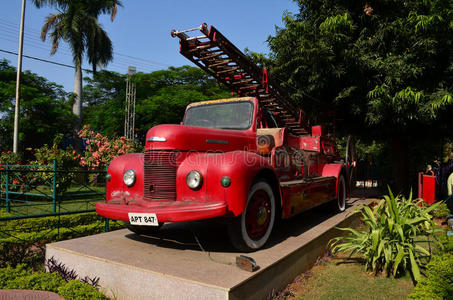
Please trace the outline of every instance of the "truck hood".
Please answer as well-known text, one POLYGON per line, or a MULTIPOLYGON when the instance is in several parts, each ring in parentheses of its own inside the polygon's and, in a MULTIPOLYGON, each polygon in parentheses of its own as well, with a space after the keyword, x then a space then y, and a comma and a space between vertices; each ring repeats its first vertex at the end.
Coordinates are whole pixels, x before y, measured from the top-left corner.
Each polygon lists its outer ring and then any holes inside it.
POLYGON ((215 129, 181 125, 159 125, 152 128, 147 132, 146 139, 145 150, 167 150, 196 151, 220 151, 224 152, 238 150, 252 150, 256 149, 256 134, 251 130, 242 131, 234 130, 215 129))

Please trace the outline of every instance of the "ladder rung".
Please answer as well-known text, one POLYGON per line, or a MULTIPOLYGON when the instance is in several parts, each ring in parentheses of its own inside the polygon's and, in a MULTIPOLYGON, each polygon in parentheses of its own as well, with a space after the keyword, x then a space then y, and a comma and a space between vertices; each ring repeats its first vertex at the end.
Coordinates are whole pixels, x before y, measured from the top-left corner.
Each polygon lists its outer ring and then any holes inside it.
POLYGON ((268 105, 264 105, 265 108, 269 109, 273 109, 278 107, 278 104, 270 104, 268 105))
POLYGON ((203 35, 202 36, 198 36, 187 38, 186 37, 185 41, 190 41, 195 40, 208 38, 207 36, 203 35))
POLYGON ((239 67, 238 67, 234 67, 226 70, 223 70, 215 73, 220 74, 236 71, 235 70, 239 69, 239 67))
POLYGON ((224 53, 221 52, 217 53, 206 56, 199 57, 199 58, 195 60, 200 61, 208 59, 219 56, 223 54, 224 53))
POLYGON ((239 90, 250 89, 255 89, 260 85, 258 84, 251 84, 253 85, 243 86, 239 87, 239 90))
POLYGON ((194 48, 186 51, 189 53, 196 52, 202 50, 212 48, 217 46, 215 45, 214 45, 210 43, 209 44, 198 46, 197 46, 194 48))
POLYGON ((240 81, 234 82, 231 84, 235 85, 239 84, 246 83, 254 81, 254 79, 252 78, 248 78, 250 79, 244 79, 240 81))
POLYGON ((270 103, 275 102, 276 99, 274 98, 264 99, 260 98, 260 102, 266 103, 270 103))
POLYGON ((208 65, 206 66, 211 68, 214 67, 219 66, 230 63, 231 62, 233 61, 229 59, 218 63, 217 63, 210 65, 208 65))

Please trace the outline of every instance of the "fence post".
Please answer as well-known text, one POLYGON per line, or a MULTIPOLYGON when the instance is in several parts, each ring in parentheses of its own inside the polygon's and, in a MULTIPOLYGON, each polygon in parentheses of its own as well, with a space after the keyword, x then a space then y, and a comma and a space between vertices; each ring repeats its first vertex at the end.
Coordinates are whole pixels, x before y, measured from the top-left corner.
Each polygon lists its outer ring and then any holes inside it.
POLYGON ((53 191, 52 195, 53 203, 53 213, 56 213, 56 194, 57 196, 56 189, 56 162, 54 159, 53 164, 53 183, 52 181, 53 187, 53 191))
POLYGON ((105 232, 109 232, 109 219, 107 218, 105 218, 105 232))
POLYGON ((5 188, 5 192, 6 210, 9 214, 10 210, 9 192, 9 165, 7 162, 6 167, 6 177, 5 188))

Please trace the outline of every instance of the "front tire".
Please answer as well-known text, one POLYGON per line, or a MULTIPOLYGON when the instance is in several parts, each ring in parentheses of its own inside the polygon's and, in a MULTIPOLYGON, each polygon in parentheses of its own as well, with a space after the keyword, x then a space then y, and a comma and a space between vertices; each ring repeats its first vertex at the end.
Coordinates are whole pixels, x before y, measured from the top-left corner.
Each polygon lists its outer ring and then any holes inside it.
POLYGON ((158 226, 147 226, 135 225, 131 225, 130 222, 124 222, 125 226, 131 231, 139 235, 148 235, 152 234, 157 233, 160 228, 162 227, 163 223, 161 222, 160 221, 158 226))
POLYGON ((249 192, 246 207, 242 214, 234 219, 228 226, 228 231, 231 242, 236 249, 243 252, 248 252, 255 251, 262 247, 268 240, 275 222, 276 206, 274 194, 272 189, 268 182, 262 180, 253 184, 249 192))

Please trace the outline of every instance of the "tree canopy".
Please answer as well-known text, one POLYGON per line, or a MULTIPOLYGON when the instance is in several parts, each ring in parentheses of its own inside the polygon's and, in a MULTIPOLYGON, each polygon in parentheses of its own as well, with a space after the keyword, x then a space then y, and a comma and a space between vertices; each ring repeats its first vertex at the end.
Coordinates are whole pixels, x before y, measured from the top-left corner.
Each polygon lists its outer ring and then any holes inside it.
MULTIPOLYGON (((57 133, 71 133, 74 119, 70 106, 67 93, 63 91, 62 87, 39 76, 26 70, 22 75, 21 86, 21 99, 20 122, 19 126, 20 130, 19 137, 21 150, 31 147, 39 147, 46 143, 51 144, 53 139, 57 133)), ((0 66, 0 151, 6 151, 12 148, 12 141, 14 113, 16 80, 16 69, 5 60, 1 60, 0 66)))
MULTIPOLYGON (((166 70, 161 70, 150 73, 138 73, 131 78, 136 85, 136 134, 138 141, 143 142, 148 129, 156 125, 164 123, 171 123, 178 124, 182 119, 186 106, 190 103, 203 100, 225 98, 230 96, 226 89, 217 85, 216 81, 208 76, 205 72, 197 68, 188 66, 171 67, 166 70)), ((86 84, 83 90, 87 100, 87 105, 84 109, 85 118, 84 122, 92 128, 106 135, 123 135, 124 129, 126 75, 105 71, 99 71, 92 79, 85 78, 86 84)))
MULTIPOLYGON (((392 140, 394 159, 406 164, 409 139, 416 143, 416 138, 439 138, 440 134, 446 134, 446 123, 452 124, 453 80, 453 2, 449 0, 401 1, 396 0, 368 1, 299 0, 299 14, 284 14, 284 27, 276 29, 276 34, 268 38, 271 54, 267 59, 257 56, 270 68, 271 76, 290 92, 294 100, 314 117, 320 112, 335 111, 341 128, 348 132, 354 132, 364 136, 371 135, 392 140), (432 127, 438 135, 429 135, 432 127)), ((407 172, 407 165, 400 169, 407 172)))
POLYGON ((392 132, 396 129, 404 132, 414 121, 425 124, 438 118, 443 110, 450 107, 453 102, 453 58, 452 53, 453 31, 453 3, 447 0, 439 1, 403 1, 391 0, 371 2, 359 1, 303 0, 299 1, 300 11, 297 15, 286 14, 284 18, 285 28, 277 28, 276 35, 268 38, 272 59, 267 61, 271 65, 272 75, 291 91, 294 99, 310 112, 333 109, 344 110, 345 116, 359 116, 353 120, 361 120, 368 125, 392 124, 392 132))

